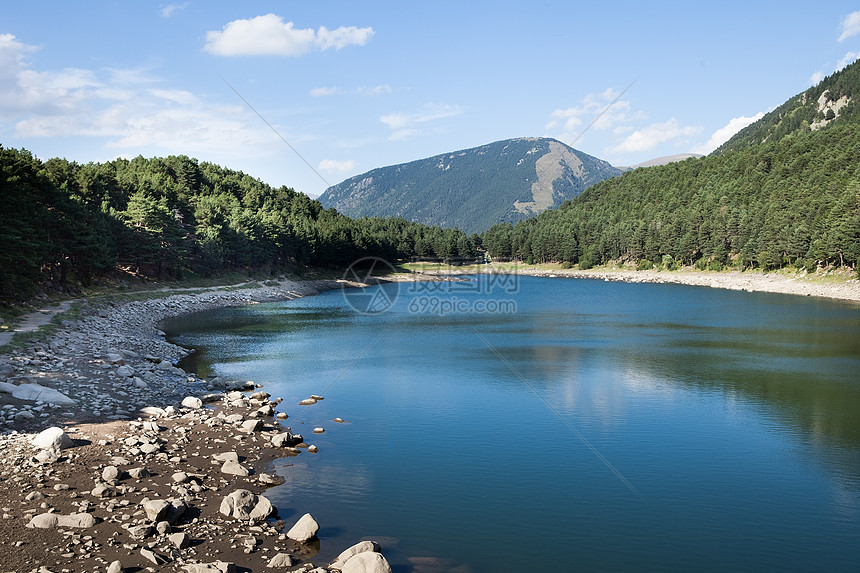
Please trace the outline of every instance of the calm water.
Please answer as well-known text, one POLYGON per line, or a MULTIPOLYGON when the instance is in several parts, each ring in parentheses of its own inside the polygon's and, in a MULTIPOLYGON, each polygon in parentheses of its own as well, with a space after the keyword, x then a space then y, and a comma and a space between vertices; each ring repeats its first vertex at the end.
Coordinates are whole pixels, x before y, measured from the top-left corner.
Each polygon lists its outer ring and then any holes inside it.
POLYGON ((378 538, 396 571, 514 572, 532 570, 855 570, 860 559, 860 307, 789 296, 677 286, 523 277, 517 283, 498 286, 479 278, 470 283, 424 287, 390 285, 363 292, 385 302, 400 294, 389 311, 371 315, 356 314, 339 290, 286 303, 216 311, 171 323, 177 342, 200 349, 190 364, 191 369, 260 382, 274 396, 282 396, 290 425, 321 451, 277 462, 286 483, 268 492, 287 523, 309 510, 322 525, 320 561, 365 537, 378 538), (311 393, 327 398, 311 408, 294 405, 311 393), (460 303, 460 312, 439 312, 446 300, 460 303), (314 426, 326 427, 326 434, 312 435, 314 426))

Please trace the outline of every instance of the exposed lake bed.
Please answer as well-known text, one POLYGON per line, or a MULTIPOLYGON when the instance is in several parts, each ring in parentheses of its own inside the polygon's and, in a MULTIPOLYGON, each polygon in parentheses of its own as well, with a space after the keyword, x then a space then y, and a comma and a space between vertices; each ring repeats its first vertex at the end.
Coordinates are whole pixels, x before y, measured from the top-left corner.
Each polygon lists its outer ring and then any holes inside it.
MULTIPOLYGON (((856 306, 786 296, 593 281, 561 281, 523 277, 525 290, 495 294, 518 302, 512 326, 501 314, 429 316, 409 310, 409 300, 445 292, 400 284, 369 288, 401 291, 394 309, 378 315, 357 315, 339 291, 289 302, 237 307, 196 316, 179 341, 201 349, 192 355, 228 379, 255 379, 289 405, 316 393, 328 398, 301 410, 292 405, 287 426, 314 439, 321 452, 275 463, 286 484, 270 491, 277 507, 310 507, 321 524, 321 558, 328 559, 345 546, 366 536, 380 540, 396 571, 514 571, 528 565, 558 564, 558 554, 573 555, 584 567, 620 569, 634 562, 704 568, 735 567, 749 554, 749 569, 791 562, 808 563, 821 552, 835 569, 852 556, 857 534, 858 434, 856 420, 856 306), (549 308, 536 308, 531 281, 536 281, 549 308), (634 300, 644 305, 648 312, 630 321, 634 300), (817 543, 797 545, 812 534, 817 543), (710 554, 722 543, 722 556, 710 554)), ((447 295, 471 301, 486 294, 452 283, 447 295)))

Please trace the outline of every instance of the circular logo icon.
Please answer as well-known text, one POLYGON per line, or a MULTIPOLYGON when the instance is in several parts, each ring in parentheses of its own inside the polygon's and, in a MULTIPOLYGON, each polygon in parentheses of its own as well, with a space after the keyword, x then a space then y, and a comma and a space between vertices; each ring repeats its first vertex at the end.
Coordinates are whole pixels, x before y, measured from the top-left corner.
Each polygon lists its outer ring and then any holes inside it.
POLYGON ((387 261, 378 257, 364 257, 353 262, 344 273, 343 280, 352 283, 359 283, 366 286, 345 286, 342 290, 343 296, 350 307, 360 314, 379 314, 389 309, 397 299, 399 292, 399 283, 394 282, 380 284, 379 274, 395 273, 396 269, 387 261))

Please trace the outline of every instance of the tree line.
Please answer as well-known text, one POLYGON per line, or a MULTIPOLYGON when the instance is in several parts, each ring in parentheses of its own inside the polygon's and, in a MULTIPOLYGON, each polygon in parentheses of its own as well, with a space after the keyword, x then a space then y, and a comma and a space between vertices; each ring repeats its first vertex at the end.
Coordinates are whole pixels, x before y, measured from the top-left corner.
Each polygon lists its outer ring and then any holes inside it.
POLYGON ((640 168, 595 185, 557 210, 543 212, 536 218, 512 224, 496 224, 482 234, 482 243, 491 256, 537 262, 561 262, 585 268, 614 261, 631 262, 640 268, 689 266, 716 269, 727 267, 775 269, 788 266, 811 269, 829 265, 857 268, 860 260, 860 138, 857 121, 837 121, 817 131, 804 127, 780 138, 699 159, 692 159, 660 167, 640 168))
POLYGON ((351 219, 286 186, 275 188, 246 174, 183 156, 123 159, 102 163, 80 164, 57 158, 41 161, 26 150, 0 148, 0 302, 23 300, 32 295, 40 284, 49 283, 57 289, 76 283, 84 284, 119 269, 141 276, 157 279, 215 275, 232 270, 261 270, 269 272, 304 266, 345 267, 365 255, 394 260, 413 257, 449 258, 475 256, 478 236, 469 237, 459 230, 427 226, 392 217, 351 219))

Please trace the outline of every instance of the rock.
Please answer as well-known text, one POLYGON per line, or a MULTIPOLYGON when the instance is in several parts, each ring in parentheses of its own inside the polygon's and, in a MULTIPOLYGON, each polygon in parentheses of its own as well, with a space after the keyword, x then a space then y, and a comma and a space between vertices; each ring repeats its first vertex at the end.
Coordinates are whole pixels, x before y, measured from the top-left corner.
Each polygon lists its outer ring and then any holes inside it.
POLYGON ((343 419, 339 417, 335 417, 333 420, 334 422, 339 423, 344 423, 344 421, 343 419))
POLYGON ((359 553, 368 552, 374 552, 379 553, 381 550, 380 545, 374 541, 362 541, 348 548, 338 555, 334 562, 332 562, 331 567, 337 569, 342 569, 344 565, 350 558, 359 553))
POLYGON ((131 468, 128 472, 131 478, 136 479, 142 479, 152 476, 146 467, 141 467, 139 468, 131 468))
POLYGON ((148 519, 155 522, 162 521, 166 516, 171 506, 171 502, 161 499, 156 500, 146 500, 141 503, 148 519))
POLYGON ((135 539, 141 540, 150 537, 153 533, 153 526, 146 524, 139 525, 128 527, 129 534, 135 539))
POLYGON ((139 449, 145 454, 153 454, 161 450, 161 444, 146 443, 148 444, 142 444, 139 449))
POLYGON ((373 552, 362 552, 353 556, 347 560, 341 570, 344 573, 392 573, 392 570, 386 559, 379 553, 373 552))
POLYGON ((316 400, 312 398, 308 398, 303 400, 298 403, 298 405, 303 406, 307 406, 312 405, 317 403, 317 400, 316 400))
POLYGON ((114 353, 108 353, 106 356, 106 360, 110 363, 115 365, 120 366, 124 365, 125 363, 124 357, 120 354, 114 353))
POLYGON ((173 364, 170 361, 166 360, 162 360, 157 364, 156 368, 160 370, 169 370, 173 368, 173 364))
POLYGON ((288 419, 288 415, 286 413, 282 412, 278 412, 276 415, 276 418, 280 420, 284 420, 288 419))
POLYGON ((181 405, 186 408, 195 409, 199 409, 203 407, 203 402, 200 398, 192 396, 187 396, 182 400, 181 405))
POLYGON ((239 461, 239 457, 237 452, 225 452, 217 454, 211 456, 213 460, 224 462, 230 461, 237 462, 239 461))
POLYGON ((242 520, 264 520, 274 512, 274 508, 269 500, 263 496, 258 496, 247 490, 239 489, 226 496, 222 501, 219 510, 222 515, 242 520))
POLYGON ((73 447, 74 444, 71 438, 66 434, 62 428, 56 427, 51 427, 41 432, 33 438, 32 443, 36 448, 44 450, 49 449, 61 450, 73 447))
POLYGON ((184 533, 180 532, 169 535, 168 539, 176 548, 181 550, 185 548, 189 545, 190 541, 189 537, 184 533))
POLYGON ((117 375, 124 378, 133 377, 136 371, 131 367, 127 365, 123 365, 116 369, 116 373, 117 375))
POLYGON ((30 401, 40 401, 62 406, 68 406, 75 405, 77 402, 59 391, 36 384, 25 383, 16 386, 11 395, 15 398, 30 401))
POLYGON ((176 483, 184 483, 189 481, 189 477, 187 473, 183 472, 175 472, 172 476, 172 481, 176 483))
POLYGON ((116 466, 110 465, 104 468, 102 472, 102 479, 106 482, 110 483, 115 484, 120 480, 121 474, 120 470, 116 466))
POLYGON ((221 472, 227 474, 241 476, 246 478, 249 474, 249 470, 247 469, 237 462, 231 461, 229 460, 224 462, 221 468, 221 472))
POLYGON ((106 573, 123 573, 124 570, 120 561, 116 560, 109 565, 106 573))
POLYGON ((45 513, 34 516, 26 526, 27 528, 48 529, 53 529, 57 527, 58 523, 58 515, 51 513, 45 513))
POLYGON ((263 401, 268 400, 271 396, 270 394, 264 391, 258 391, 250 395, 250 399, 259 400, 263 401))
POLYGON ((267 563, 267 568, 282 568, 291 567, 293 563, 291 558, 289 554, 283 553, 278 553, 267 563))
POLYGON ((263 426, 262 420, 256 419, 246 420, 241 426, 242 431, 249 433, 255 432, 260 430, 263 426))
POLYGON ((156 524, 156 530, 158 534, 163 535, 170 533, 172 531, 172 527, 168 521, 161 521, 156 524))
POLYGON ((115 497, 117 494, 117 492, 105 484, 100 483, 95 486, 91 491, 91 495, 95 497, 102 498, 115 497))
POLYGON ((308 445, 307 451, 310 453, 316 453, 320 450, 319 449, 318 447, 314 445, 310 445, 309 447, 308 445))
POLYGON ((158 407, 148 406, 140 409, 141 414, 150 416, 155 417, 166 417, 166 410, 158 407))
POLYGON ((224 396, 223 394, 219 393, 209 393, 201 396, 201 400, 205 403, 211 403, 220 401, 224 396))
POLYGON ((97 519, 92 514, 86 513, 78 513, 65 516, 58 516, 58 527, 64 527, 87 528, 92 527, 97 524, 97 519))
POLYGON ((163 564, 167 562, 166 558, 156 553, 151 550, 146 548, 141 548, 140 555, 155 565, 159 565, 163 564))
POLYGON ((201 563, 184 565, 183 568, 187 573, 236 573, 236 568, 235 564, 219 561, 211 563, 201 563))
POLYGON ((302 442, 304 438, 300 435, 294 435, 290 432, 282 432, 284 433, 277 434, 271 438, 271 443, 276 447, 288 447, 302 442))
POLYGON ((319 530, 319 525, 309 513, 305 513, 299 520, 287 533, 287 537, 301 543, 305 543, 315 538, 319 530))
POLYGON ((317 427, 313 429, 313 432, 317 434, 320 434, 325 432, 325 429, 321 427, 317 427))
POLYGON ((270 417, 274 415, 274 408, 270 405, 265 405, 254 412, 255 417, 270 417))

